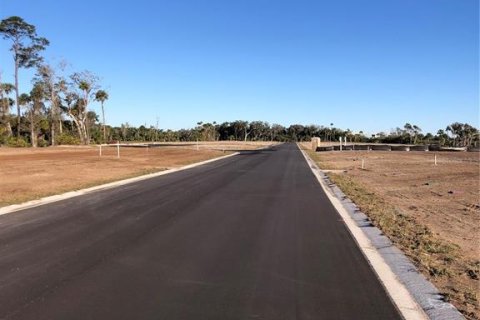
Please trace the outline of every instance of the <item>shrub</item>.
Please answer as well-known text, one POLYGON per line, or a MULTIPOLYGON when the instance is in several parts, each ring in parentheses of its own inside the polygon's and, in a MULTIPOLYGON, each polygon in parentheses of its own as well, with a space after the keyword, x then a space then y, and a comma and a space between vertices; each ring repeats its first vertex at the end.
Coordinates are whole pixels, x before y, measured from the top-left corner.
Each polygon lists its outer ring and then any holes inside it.
POLYGON ((10 147, 27 147, 31 145, 23 138, 9 137, 6 142, 6 145, 10 147))
POLYGON ((78 138, 66 133, 63 133, 57 137, 57 143, 60 145, 78 145, 80 144, 80 140, 78 138))
POLYGON ((48 141, 44 140, 46 139, 40 138, 39 138, 37 142, 38 147, 47 147, 48 145, 48 141))

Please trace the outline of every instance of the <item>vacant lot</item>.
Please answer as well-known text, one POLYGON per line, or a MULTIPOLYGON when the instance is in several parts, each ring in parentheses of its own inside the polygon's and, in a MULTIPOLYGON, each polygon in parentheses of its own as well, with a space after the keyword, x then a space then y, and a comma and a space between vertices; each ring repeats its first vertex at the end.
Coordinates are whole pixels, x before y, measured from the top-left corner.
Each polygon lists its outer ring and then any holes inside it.
MULTIPOLYGON (((434 164, 435 152, 389 152, 375 151, 367 152, 355 151, 313 152, 309 153, 338 185, 351 197, 394 242, 406 252, 419 267, 469 319, 476 319, 480 317, 478 302, 479 289, 480 241, 480 205, 479 196, 480 162, 478 153, 456 152, 437 152, 437 165, 434 164)), ((305 142, 304 147, 310 148, 305 142)))
POLYGON ((132 147, 120 147, 120 158, 117 158, 117 147, 102 147, 102 157, 99 156, 99 147, 57 147, 33 149, 29 148, 0 148, 0 206, 21 202, 68 191, 75 190, 116 180, 177 167, 217 157, 230 153, 234 150, 256 149, 267 145, 267 143, 244 143, 240 142, 224 143, 204 143, 194 144, 180 144, 170 143, 150 148, 132 147))

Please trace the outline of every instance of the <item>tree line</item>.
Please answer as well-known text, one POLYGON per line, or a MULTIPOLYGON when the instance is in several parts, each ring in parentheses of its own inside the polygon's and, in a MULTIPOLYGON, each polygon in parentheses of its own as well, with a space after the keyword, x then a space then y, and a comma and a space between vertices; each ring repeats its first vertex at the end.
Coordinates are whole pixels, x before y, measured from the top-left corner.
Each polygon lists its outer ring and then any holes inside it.
POLYGON ((208 141, 225 140, 248 141, 307 141, 314 137, 319 137, 324 141, 338 141, 341 136, 351 142, 376 142, 385 143, 436 144, 447 146, 479 146, 479 130, 470 124, 456 122, 434 133, 423 133, 419 126, 408 123, 387 133, 381 132, 368 136, 361 131, 355 132, 338 128, 332 123, 328 125, 310 125, 294 124, 287 127, 279 124, 271 124, 261 121, 245 121, 239 120, 221 123, 199 122, 194 128, 177 130, 163 130, 153 126, 131 126, 127 123, 114 127, 106 125, 104 104, 109 98, 108 92, 100 88, 99 77, 89 71, 74 72, 65 76, 65 63, 54 66, 45 62, 41 54, 50 43, 47 39, 37 35, 36 27, 26 22, 21 17, 13 16, 0 21, 0 33, 11 45, 10 50, 13 56, 14 76, 13 83, 3 82, 0 74, 0 145, 19 146, 52 146, 64 144, 75 144, 106 143, 116 141, 208 141), (20 69, 35 69, 35 74, 32 80, 32 90, 28 93, 22 92, 19 86, 19 73, 20 69), (101 119, 90 107, 93 100, 100 103, 102 112, 101 119))
POLYGON ((18 16, 13 16, 0 21, 0 35, 11 44, 10 48, 13 58, 14 75, 13 83, 6 82, 0 77, 0 145, 25 146, 29 145, 33 147, 62 144, 89 144, 92 140, 99 141, 106 141, 106 132, 104 108, 104 102, 109 98, 108 93, 100 88, 99 77, 89 71, 74 72, 68 76, 64 74, 66 64, 60 64, 55 67, 45 62, 42 53, 50 43, 47 39, 38 35, 35 26, 28 23, 18 16), (32 81, 32 88, 30 92, 22 92, 19 83, 20 69, 35 69, 35 74, 32 81), (98 122, 98 115, 89 108, 92 101, 99 101, 102 108, 102 126, 98 122), (15 114, 11 113, 12 109, 16 110, 15 114))
POLYGON ((402 128, 398 127, 387 133, 383 132, 367 135, 362 131, 354 132, 348 129, 336 128, 332 122, 330 126, 318 125, 307 125, 295 124, 287 127, 279 124, 271 124, 261 121, 238 121, 220 123, 212 122, 198 122, 196 127, 190 129, 170 130, 160 130, 152 126, 148 127, 143 125, 139 127, 134 127, 126 123, 118 127, 108 127, 109 138, 114 141, 153 141, 172 142, 179 141, 183 142, 194 141, 275 141, 279 142, 296 141, 308 141, 313 137, 320 137, 322 141, 330 142, 339 141, 340 137, 345 138, 348 142, 357 143, 380 143, 403 144, 434 144, 454 147, 479 146, 479 130, 469 124, 456 122, 443 129, 438 130, 436 134, 428 133, 423 133, 419 126, 406 123, 402 128))

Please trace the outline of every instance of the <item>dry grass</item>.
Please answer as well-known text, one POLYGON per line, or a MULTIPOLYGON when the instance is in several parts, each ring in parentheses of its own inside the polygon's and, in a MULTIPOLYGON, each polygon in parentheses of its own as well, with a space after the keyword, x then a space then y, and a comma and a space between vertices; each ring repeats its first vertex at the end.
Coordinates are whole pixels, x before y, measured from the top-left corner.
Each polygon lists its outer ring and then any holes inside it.
POLYGON ((18 203, 60 193, 84 188, 126 178, 182 166, 232 153, 228 150, 254 149, 265 146, 265 143, 199 143, 199 151, 195 145, 177 144, 152 148, 120 148, 121 155, 118 160, 115 146, 102 148, 103 157, 99 157, 99 147, 59 147, 34 149, 30 148, 0 148, 0 206, 18 203))
POLYGON ((338 170, 343 173, 328 173, 330 177, 370 218, 395 244, 405 252, 418 267, 468 319, 480 319, 480 311, 478 303, 480 258, 479 249, 480 206, 479 201, 479 153, 438 153, 438 166, 433 165, 433 153, 423 152, 325 152, 317 153, 309 151, 310 156, 317 162, 322 169, 338 170), (361 159, 365 159, 365 170, 361 169, 361 159))

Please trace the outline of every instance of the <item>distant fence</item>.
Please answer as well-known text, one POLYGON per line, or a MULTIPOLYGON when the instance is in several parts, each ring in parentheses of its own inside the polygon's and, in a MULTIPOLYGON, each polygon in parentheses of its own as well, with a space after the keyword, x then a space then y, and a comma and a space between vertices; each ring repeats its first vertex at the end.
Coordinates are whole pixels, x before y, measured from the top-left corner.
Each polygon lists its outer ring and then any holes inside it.
POLYGON ((371 146, 369 145, 353 145, 352 148, 352 150, 364 150, 368 151, 371 150, 371 146))
POLYGON ((389 145, 371 145, 371 150, 376 151, 392 151, 391 146, 389 145))
POLYGON ((437 145, 404 145, 382 144, 346 144, 342 145, 338 144, 337 145, 323 146, 317 146, 315 150, 318 152, 331 151, 351 151, 349 150, 358 151, 421 151, 419 152, 438 151, 461 152, 465 151, 476 152, 480 152, 480 148, 453 147, 441 147, 437 145))
POLYGON ((410 147, 410 151, 429 151, 429 146, 427 145, 415 145, 410 147))
POLYGON ((391 147, 391 151, 410 151, 410 146, 400 145, 392 145, 391 147))

